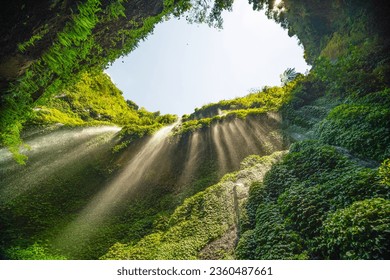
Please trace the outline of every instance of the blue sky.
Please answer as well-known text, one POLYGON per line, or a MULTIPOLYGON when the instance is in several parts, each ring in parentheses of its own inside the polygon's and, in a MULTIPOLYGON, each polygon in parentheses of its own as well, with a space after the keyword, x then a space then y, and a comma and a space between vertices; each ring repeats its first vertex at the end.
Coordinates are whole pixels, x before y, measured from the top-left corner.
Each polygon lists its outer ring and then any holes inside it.
POLYGON ((180 115, 193 112, 195 108, 209 103, 246 95, 251 89, 266 86, 280 85, 280 74, 289 67, 294 67, 299 72, 304 73, 309 67, 303 59, 303 48, 299 46, 296 38, 287 36, 287 32, 274 22, 267 19, 263 12, 254 12, 246 0, 236 0, 232 12, 225 12, 223 30, 212 29, 206 25, 188 24, 185 19, 171 19, 157 25, 153 33, 144 41, 140 43, 137 49, 125 57, 119 59, 110 67, 106 71, 119 89, 123 91, 125 99, 129 99, 150 111, 159 111, 164 114, 169 113, 180 115))

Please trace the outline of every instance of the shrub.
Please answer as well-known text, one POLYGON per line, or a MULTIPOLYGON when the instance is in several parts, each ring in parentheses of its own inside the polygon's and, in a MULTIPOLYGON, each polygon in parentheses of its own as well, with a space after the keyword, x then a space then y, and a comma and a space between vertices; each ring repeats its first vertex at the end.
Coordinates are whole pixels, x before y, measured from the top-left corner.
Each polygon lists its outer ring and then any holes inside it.
POLYGON ((390 259, 390 200, 386 200, 381 198, 375 198, 356 202, 349 207, 337 211, 329 216, 324 223, 322 242, 325 252, 327 258, 334 259, 390 259))
POLYGON ((336 168, 342 168, 348 165, 348 163, 345 156, 336 151, 334 147, 320 144, 318 141, 309 140, 295 143, 290 148, 290 153, 285 156, 281 162, 273 166, 271 170, 266 175, 264 179, 265 188, 269 198, 272 200, 276 200, 279 195, 286 189, 299 182, 301 182, 310 178, 313 183, 318 183, 326 179, 321 177, 323 173, 325 173, 336 168))
POLYGON ((332 110, 324 121, 320 125, 317 133, 322 141, 329 144, 341 146, 351 150, 354 154, 371 159, 382 161, 390 156, 390 110, 386 107, 379 105, 372 106, 373 104, 368 105, 367 104, 343 104, 338 106, 332 110))
POLYGON ((286 227, 282 217, 276 204, 272 203, 263 203, 258 208, 256 216, 257 224, 254 230, 250 230, 244 233, 236 249, 236 253, 239 259, 305 259, 307 256, 303 249, 303 242, 297 233, 286 227))

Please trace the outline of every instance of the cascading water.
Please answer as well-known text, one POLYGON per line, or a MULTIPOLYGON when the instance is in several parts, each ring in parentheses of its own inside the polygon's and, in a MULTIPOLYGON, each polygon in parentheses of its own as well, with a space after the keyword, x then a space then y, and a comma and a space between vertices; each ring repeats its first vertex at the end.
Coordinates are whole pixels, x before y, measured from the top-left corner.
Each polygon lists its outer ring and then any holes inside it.
POLYGON ((25 142, 28 148, 23 151, 28 157, 28 163, 24 166, 20 166, 13 161, 12 156, 7 149, 0 149, 0 174, 2 178, 2 183, 0 187, 0 202, 6 202, 13 199, 27 191, 40 186, 43 181, 47 180, 52 176, 57 176, 67 169, 85 158, 97 153, 104 143, 110 142, 121 128, 113 126, 101 126, 94 127, 71 129, 62 129, 45 135, 35 136, 25 142))
POLYGON ((118 127, 101 127, 62 129, 42 135, 37 133, 25 141, 32 149, 25 151, 29 158, 25 167, 16 164, 7 150, 0 150, 0 175, 2 182, 0 186, 0 209, 14 220, 0 220, 7 232, 2 232, 3 239, 13 238, 15 230, 30 237, 43 236, 54 249, 71 258, 98 258, 111 245, 130 235, 141 236, 147 232, 161 211, 174 208, 187 197, 191 196, 213 184, 226 173, 238 169, 241 160, 250 154, 268 154, 263 145, 267 142, 276 149, 281 145, 273 135, 277 135, 277 125, 269 125, 262 119, 233 119, 212 124, 208 127, 181 136, 169 137, 177 123, 163 128, 151 136, 145 137, 134 142, 126 149, 113 155, 112 149, 116 143, 118 127), (146 211, 141 204, 145 202, 158 205, 153 211, 146 211), (103 241, 98 250, 91 252, 91 248, 103 241))
MULTIPOLYGON (((72 222, 58 238, 56 242, 59 247, 67 246, 71 240, 77 239, 78 242, 88 238, 98 226, 101 222, 110 217, 111 212, 115 207, 119 206, 125 197, 129 196, 136 186, 141 183, 145 173, 154 168, 159 168, 159 164, 156 164, 167 143, 167 140, 172 130, 178 123, 174 123, 161 129, 152 136, 149 140, 135 156, 129 160, 127 164, 120 173, 115 176, 88 204, 78 215, 76 219, 72 222)), ((164 161, 159 163, 163 165, 164 161)))

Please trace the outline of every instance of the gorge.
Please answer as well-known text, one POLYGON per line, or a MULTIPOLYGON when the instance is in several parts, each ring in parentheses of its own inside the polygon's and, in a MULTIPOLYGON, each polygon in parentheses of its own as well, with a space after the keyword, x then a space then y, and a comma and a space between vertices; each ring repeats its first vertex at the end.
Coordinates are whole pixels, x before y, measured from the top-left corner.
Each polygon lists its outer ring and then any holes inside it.
POLYGON ((329 1, 283 0, 275 9, 275 1, 249 0, 254 10, 264 10, 267 16, 298 37, 305 50, 305 59, 313 67, 305 75, 291 70, 283 72, 282 86, 266 86, 244 96, 205 105, 184 116, 151 112, 126 99, 103 71, 107 65, 135 48, 165 16, 182 16, 186 11, 190 21, 220 25, 222 11, 230 9, 234 1, 220 0, 212 1, 168 0, 139 1, 127 0, 43 1, 39 4, 18 0, 11 3, 2 12, 0 74, 1 81, 0 126, 0 258, 5 259, 390 259, 390 149, 389 40, 387 27, 389 7, 386 1, 329 1))

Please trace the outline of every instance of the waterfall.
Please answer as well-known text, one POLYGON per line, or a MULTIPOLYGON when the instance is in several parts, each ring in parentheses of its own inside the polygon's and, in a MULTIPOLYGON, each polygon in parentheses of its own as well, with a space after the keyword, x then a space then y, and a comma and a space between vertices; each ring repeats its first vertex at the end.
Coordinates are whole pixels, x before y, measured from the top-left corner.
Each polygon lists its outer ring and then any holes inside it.
POLYGON ((6 149, 0 149, 0 174, 2 178, 2 183, 0 186, 0 203, 10 201, 20 195, 31 189, 39 187, 41 183, 53 176, 63 173, 63 171, 87 157, 98 152, 106 142, 111 141, 120 128, 111 126, 100 126, 96 127, 63 129, 43 135, 36 135, 25 141, 27 148, 23 151, 28 157, 27 165, 22 166, 15 163, 10 152, 6 149))
POLYGON ((158 170, 159 166, 164 164, 160 157, 164 149, 167 144, 167 140, 172 130, 178 123, 174 123, 159 130, 153 135, 136 155, 131 158, 123 169, 96 195, 78 215, 76 219, 72 222, 58 238, 56 242, 59 247, 63 247, 76 240, 79 242, 88 239, 93 232, 99 225, 102 222, 109 218, 116 206, 120 205, 124 198, 129 196, 138 184, 142 182, 144 176, 149 170, 154 169, 158 170))

